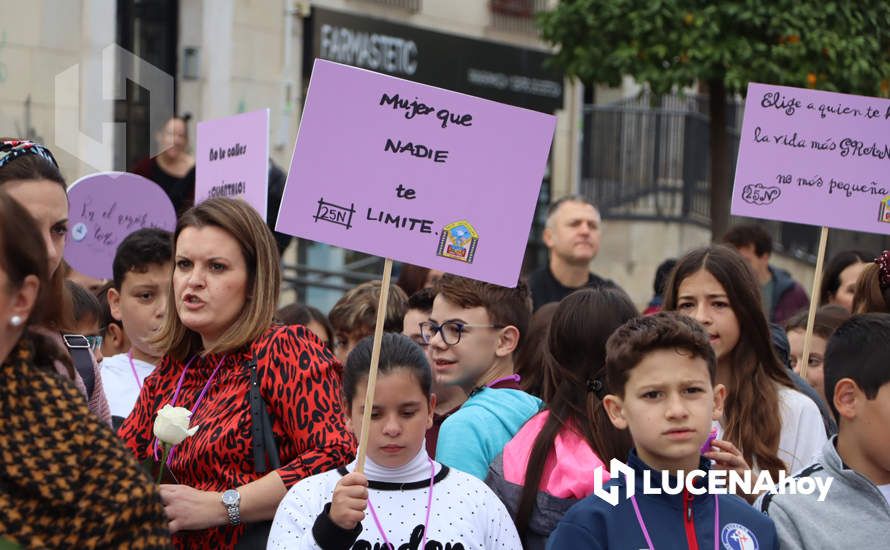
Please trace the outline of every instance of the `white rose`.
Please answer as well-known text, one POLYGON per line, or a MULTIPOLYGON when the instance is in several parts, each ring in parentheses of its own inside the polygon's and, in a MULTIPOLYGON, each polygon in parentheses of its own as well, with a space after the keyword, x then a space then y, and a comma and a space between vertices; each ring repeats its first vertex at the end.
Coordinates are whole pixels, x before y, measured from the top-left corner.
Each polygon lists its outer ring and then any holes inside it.
POLYGON ((158 411, 154 424, 153 431, 154 435, 163 443, 169 445, 176 445, 180 443, 197 432, 199 426, 189 427, 191 413, 188 409, 181 407, 173 407, 168 404, 158 411))

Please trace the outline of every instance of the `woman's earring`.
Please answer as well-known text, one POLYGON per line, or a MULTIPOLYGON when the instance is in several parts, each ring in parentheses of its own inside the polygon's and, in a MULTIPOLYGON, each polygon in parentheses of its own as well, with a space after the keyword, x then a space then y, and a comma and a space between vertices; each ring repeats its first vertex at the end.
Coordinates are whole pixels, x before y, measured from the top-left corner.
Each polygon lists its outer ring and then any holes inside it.
POLYGON ((9 321, 10 325, 14 327, 18 327, 22 325, 23 323, 23 319, 21 316, 17 315, 13 315, 10 319, 9 321))

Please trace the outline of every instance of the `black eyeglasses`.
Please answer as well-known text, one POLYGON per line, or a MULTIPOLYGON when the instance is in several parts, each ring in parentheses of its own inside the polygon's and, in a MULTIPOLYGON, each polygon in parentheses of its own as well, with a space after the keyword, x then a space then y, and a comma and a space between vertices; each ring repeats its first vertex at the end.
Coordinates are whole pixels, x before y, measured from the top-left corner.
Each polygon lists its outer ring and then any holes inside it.
POLYGON ((441 324, 430 321, 420 323, 421 336, 428 345, 437 332, 440 334, 444 343, 448 345, 455 345, 459 343, 462 334, 465 328, 494 328, 498 329, 506 327, 505 325, 485 324, 470 324, 457 321, 447 321, 441 324))

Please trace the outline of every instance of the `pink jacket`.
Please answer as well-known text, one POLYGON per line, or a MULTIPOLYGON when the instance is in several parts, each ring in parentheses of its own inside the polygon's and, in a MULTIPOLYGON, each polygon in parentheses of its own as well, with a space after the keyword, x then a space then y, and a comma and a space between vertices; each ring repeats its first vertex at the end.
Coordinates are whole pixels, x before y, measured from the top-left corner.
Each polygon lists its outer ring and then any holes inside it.
MULTIPOLYGON (((557 435, 553 448, 546 459, 535 506, 529 524, 529 530, 523 538, 524 546, 531 549, 545 548, 547 538, 570 506, 593 492, 593 469, 603 465, 603 482, 609 479, 608 468, 593 451, 582 436, 574 430, 566 429, 557 435)), ((531 451, 537 437, 548 418, 549 412, 545 410, 532 417, 505 446, 503 451, 490 466, 486 482, 505 504, 514 521, 525 482, 525 476, 531 451)))

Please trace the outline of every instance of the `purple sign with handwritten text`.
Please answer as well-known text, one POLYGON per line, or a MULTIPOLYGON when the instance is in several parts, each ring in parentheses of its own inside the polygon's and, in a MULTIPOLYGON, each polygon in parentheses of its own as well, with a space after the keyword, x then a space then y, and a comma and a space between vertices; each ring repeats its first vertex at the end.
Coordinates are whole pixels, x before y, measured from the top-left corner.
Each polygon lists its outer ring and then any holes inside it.
POLYGON ((788 87, 751 83, 748 88, 731 208, 733 215, 770 219, 874 233, 890 233, 890 100, 788 87))
POLYGON ((124 238, 134 231, 148 227, 153 227, 173 231, 176 221, 174 207, 162 188, 153 182, 141 176, 129 173, 105 172, 86 176, 76 181, 68 188, 69 218, 64 258, 77 271, 96 278, 112 279, 112 264, 117 247, 124 238))
POLYGON ((516 286, 555 126, 555 117, 326 61, 316 59, 276 229, 297 236, 510 287, 516 286))
POLYGON ((219 119, 199 122, 197 128, 195 202, 217 197, 241 198, 253 206, 265 220, 267 209, 269 156, 269 108, 219 119))

